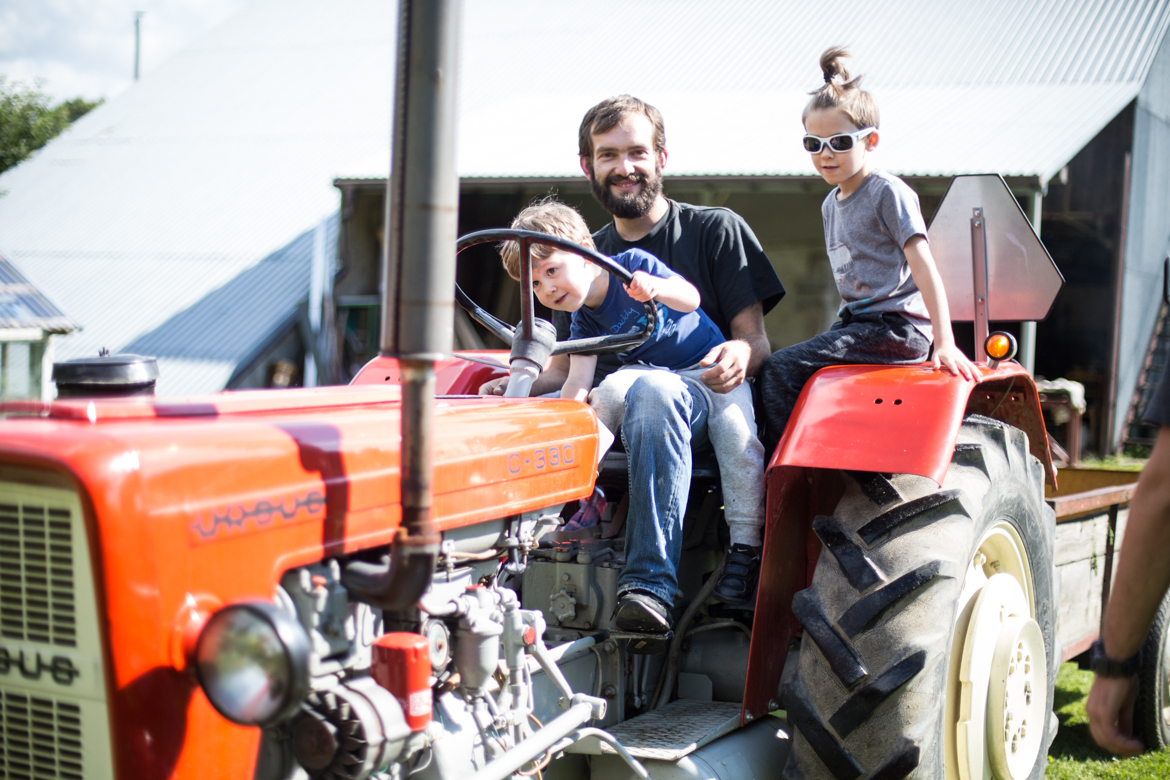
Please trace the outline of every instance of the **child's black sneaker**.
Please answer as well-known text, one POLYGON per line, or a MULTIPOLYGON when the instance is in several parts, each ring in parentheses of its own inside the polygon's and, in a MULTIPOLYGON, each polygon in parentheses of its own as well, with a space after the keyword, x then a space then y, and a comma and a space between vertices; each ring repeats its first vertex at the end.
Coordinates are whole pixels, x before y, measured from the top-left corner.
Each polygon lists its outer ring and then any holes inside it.
POLYGON ((749 602, 754 595, 759 576, 760 562, 760 549, 744 544, 733 544, 728 551, 722 574, 713 592, 713 598, 730 606, 737 606, 749 602))

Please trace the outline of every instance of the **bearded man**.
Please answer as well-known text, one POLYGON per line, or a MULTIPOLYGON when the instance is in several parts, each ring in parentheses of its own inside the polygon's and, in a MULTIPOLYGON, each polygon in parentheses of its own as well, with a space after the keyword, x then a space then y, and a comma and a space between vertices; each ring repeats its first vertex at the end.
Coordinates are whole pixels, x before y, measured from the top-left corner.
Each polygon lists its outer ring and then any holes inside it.
MULTIPOLYGON (((613 256, 635 247, 649 252, 699 288, 702 309, 714 320, 727 340, 709 352, 700 364, 708 367, 700 378, 712 392, 726 393, 754 375, 771 351, 762 318, 782 297, 785 291, 753 232, 739 216, 728 209, 697 206, 671 201, 663 195, 663 172, 668 160, 662 115, 656 108, 627 94, 602 101, 585 114, 579 130, 580 166, 591 183, 593 196, 615 219, 592 236, 599 252, 613 256)), ((622 630, 661 633, 671 628, 671 608, 676 598, 684 513, 689 495, 694 446, 707 447, 707 405, 702 393, 673 372, 649 371, 628 390, 621 435, 629 461, 630 500, 626 533, 626 565, 619 579, 616 623, 622 630)), ((729 551, 723 575, 715 591, 716 598, 733 605, 751 601, 758 576, 760 549, 737 544, 729 551)), ((620 365, 613 355, 601 355, 594 386, 620 365)), ((554 316, 561 338, 567 334, 568 318, 554 316)))
MULTIPOLYGON (((668 160, 662 116, 656 108, 627 94, 602 101, 587 112, 579 129, 580 164, 598 202, 613 216, 613 221, 592 236, 598 251, 610 257, 635 247, 649 252, 699 288, 702 309, 712 318, 727 340, 705 355, 701 380, 711 392, 726 393, 753 376, 771 352, 762 318, 783 296, 785 291, 750 227, 731 210, 678 203, 663 196, 663 171, 668 160)), ((690 487, 694 447, 706 449, 708 407, 701 391, 673 372, 652 370, 633 383, 626 395, 621 437, 628 455, 630 498, 626 529, 626 564, 619 579, 616 624, 621 630, 665 634, 673 622, 671 610, 679 594, 677 571, 681 554, 683 523, 690 487)), ((751 601, 758 577, 760 548, 736 544, 729 550, 722 577, 715 590, 715 597, 733 606, 751 601)), ((562 387, 568 372, 569 357, 556 355, 533 385, 531 395, 551 393, 562 387)), ((614 355, 599 355, 594 386, 621 365, 614 355)), ((563 312, 553 312, 559 340, 569 338, 570 317, 563 312)), ((502 394, 507 379, 484 384, 480 392, 502 394)))

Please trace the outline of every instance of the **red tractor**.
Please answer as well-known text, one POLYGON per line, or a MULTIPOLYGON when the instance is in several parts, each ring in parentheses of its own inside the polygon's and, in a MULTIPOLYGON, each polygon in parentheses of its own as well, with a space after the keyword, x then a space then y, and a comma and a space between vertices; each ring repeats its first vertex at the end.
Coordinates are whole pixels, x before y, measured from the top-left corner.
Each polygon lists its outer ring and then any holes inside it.
MULTIPOLYGON (((598 424, 588 405, 556 399, 475 397, 478 385, 511 369, 516 393, 554 351, 627 347, 629 342, 561 344, 535 316, 528 284, 517 328, 481 318, 511 343, 511 352, 450 355, 455 179, 451 161, 454 85, 432 74, 452 71, 453 4, 405 1, 403 8, 382 352, 348 387, 229 393, 177 400, 123 393, 149 385, 148 361, 105 358, 61 369, 75 384, 52 404, 8 404, 0 421, 0 777, 25 778, 505 778, 515 775, 701 777, 859 777, 1040 778, 1055 727, 1051 701, 1057 664, 1052 521, 1042 490, 1055 478, 1034 383, 1008 352, 1010 338, 985 332, 988 320, 1041 318, 1060 284, 1059 275, 999 177, 957 178, 931 224, 931 239, 958 317, 976 320, 979 344, 992 344, 977 385, 922 367, 849 366, 823 370, 808 384, 769 467, 765 553, 758 598, 750 611, 725 610, 706 604, 721 552, 718 468, 699 464, 694 477, 680 578, 689 606, 668 637, 622 633, 611 622, 624 551, 620 528, 621 455, 598 462, 598 424), (574 534, 559 530, 568 505, 591 498, 597 485, 611 488, 604 523, 574 534)), ((495 232, 466 238, 464 244, 502 238, 495 232)), ((614 274, 622 270, 578 247, 614 274)))

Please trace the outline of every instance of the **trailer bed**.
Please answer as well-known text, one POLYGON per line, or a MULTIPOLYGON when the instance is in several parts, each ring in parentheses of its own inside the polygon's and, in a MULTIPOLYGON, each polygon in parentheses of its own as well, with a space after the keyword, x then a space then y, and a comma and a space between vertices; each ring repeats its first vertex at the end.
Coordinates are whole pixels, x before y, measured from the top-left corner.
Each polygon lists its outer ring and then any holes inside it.
POLYGON ((1058 598, 1057 636, 1063 649, 1063 660, 1068 660, 1086 651, 1099 634, 1102 615, 1113 577, 1115 556, 1123 536, 1129 505, 1140 473, 1076 468, 1059 470, 1058 478, 1059 490, 1046 489, 1046 502, 1056 512, 1055 561, 1057 572, 1058 598))

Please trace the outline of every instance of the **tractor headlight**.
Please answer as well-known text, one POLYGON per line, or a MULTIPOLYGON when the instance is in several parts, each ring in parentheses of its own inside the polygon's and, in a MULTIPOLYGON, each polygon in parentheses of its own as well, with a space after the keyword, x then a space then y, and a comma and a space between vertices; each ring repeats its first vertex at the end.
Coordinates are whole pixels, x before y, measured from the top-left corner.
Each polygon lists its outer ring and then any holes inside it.
POLYGON ((298 620, 272 603, 256 601, 237 604, 222 608, 209 618, 200 634, 196 648, 196 671, 201 687, 214 708, 227 719, 242 725, 269 726, 295 713, 309 691, 309 672, 310 640, 298 620))

